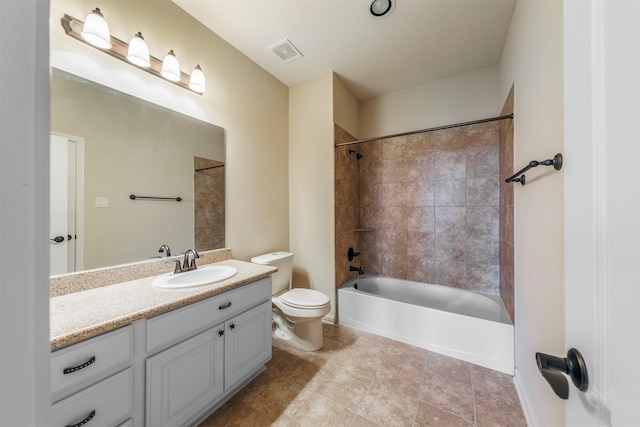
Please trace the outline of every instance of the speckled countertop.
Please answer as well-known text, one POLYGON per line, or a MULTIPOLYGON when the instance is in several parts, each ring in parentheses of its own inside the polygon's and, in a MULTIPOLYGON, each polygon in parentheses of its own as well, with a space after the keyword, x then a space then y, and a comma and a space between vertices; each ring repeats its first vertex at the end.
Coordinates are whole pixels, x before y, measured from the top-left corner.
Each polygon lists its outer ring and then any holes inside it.
POLYGON ((109 285, 53 297, 50 300, 50 343, 52 351, 60 348, 132 323, 137 320, 147 318, 206 298, 269 276, 278 270, 274 267, 265 266, 229 259, 214 264, 234 266, 239 272, 234 276, 226 280, 205 286, 180 289, 159 289, 152 286, 153 276, 109 285))

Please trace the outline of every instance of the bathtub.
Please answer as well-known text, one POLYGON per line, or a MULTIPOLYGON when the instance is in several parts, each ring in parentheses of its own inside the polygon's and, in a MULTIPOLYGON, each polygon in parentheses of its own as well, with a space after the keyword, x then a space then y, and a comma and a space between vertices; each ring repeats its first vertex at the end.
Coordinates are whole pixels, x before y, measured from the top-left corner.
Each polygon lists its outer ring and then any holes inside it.
POLYGON ((443 286, 369 275, 359 275, 338 289, 338 319, 339 323, 462 360, 512 375, 514 374, 514 333, 513 326, 499 297, 443 286))

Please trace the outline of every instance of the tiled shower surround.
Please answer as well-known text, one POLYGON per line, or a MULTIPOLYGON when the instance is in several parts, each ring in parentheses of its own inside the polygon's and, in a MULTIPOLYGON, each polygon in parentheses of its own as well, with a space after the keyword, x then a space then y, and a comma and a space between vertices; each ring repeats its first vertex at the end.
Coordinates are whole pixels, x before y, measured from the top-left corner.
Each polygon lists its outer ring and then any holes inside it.
MULTIPOLYGON (((485 123, 343 146, 336 149, 336 281, 341 285, 356 273, 349 272, 349 265, 360 267, 367 273, 500 294, 500 245, 499 122, 485 123), (349 263, 346 256, 349 245, 361 254, 349 263), (364 156, 359 160, 349 150, 355 150, 364 156)), ((356 140, 336 125, 336 143, 356 140)))
POLYGON ((225 246, 225 180, 224 163, 199 157, 194 157, 194 172, 194 225, 195 247, 197 251, 202 251, 225 246))

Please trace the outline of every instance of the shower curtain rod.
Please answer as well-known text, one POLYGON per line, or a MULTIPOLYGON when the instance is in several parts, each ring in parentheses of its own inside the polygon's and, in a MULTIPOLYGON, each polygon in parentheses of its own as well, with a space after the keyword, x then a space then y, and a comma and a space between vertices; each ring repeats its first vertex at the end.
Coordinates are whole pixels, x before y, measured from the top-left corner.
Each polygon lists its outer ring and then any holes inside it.
POLYGON ((513 119, 513 113, 507 115, 478 120, 447 125, 425 129, 407 132, 372 138, 342 143, 334 144, 335 148, 342 146, 375 141, 378 140, 390 138, 410 135, 429 132, 465 126, 489 122, 509 119, 513 119))

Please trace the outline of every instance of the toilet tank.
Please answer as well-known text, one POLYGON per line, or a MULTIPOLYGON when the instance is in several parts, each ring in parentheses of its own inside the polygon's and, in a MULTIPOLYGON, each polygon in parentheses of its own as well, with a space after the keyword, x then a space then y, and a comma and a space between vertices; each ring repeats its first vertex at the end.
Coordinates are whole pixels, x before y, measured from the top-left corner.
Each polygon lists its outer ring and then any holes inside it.
POLYGON ((251 260, 252 263, 277 267, 278 271, 272 275, 272 295, 276 295, 288 290, 291 282, 293 261, 294 254, 292 253, 282 251, 278 251, 254 257, 251 260))

